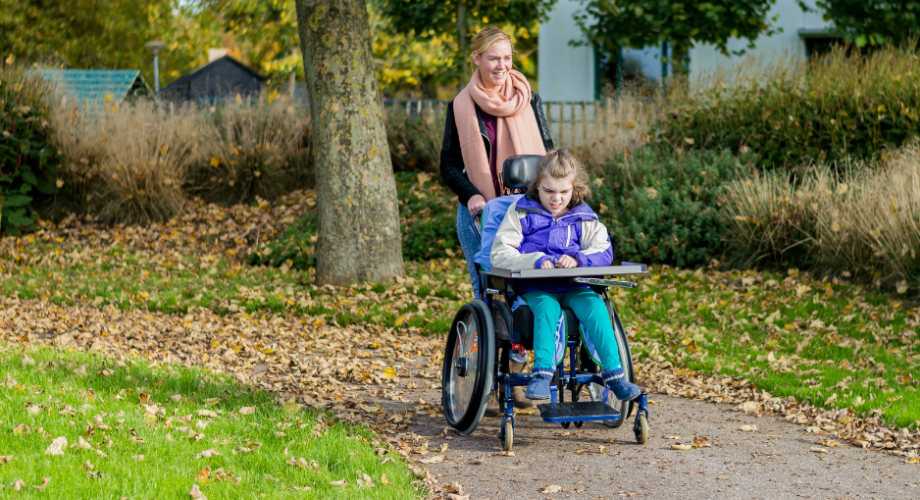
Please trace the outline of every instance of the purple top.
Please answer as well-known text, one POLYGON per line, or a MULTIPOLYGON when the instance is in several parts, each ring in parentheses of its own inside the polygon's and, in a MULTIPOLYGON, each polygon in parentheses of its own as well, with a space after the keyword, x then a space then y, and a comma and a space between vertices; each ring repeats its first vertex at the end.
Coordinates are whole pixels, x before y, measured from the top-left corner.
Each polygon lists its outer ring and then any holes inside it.
POLYGON ((501 195, 502 191, 496 169, 497 145, 497 118, 483 111, 482 114, 485 124, 490 143, 490 169, 494 191, 496 196, 501 195))

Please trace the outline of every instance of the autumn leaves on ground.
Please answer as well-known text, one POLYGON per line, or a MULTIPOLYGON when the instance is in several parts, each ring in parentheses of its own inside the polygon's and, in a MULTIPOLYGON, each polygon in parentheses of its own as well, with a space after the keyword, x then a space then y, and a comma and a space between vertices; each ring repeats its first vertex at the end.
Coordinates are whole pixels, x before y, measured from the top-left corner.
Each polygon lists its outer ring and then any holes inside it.
MULTIPOLYGON (((28 235, 0 239, 0 320, 2 381, 7 398, 1 400, 0 484, 6 490, 55 492, 55 498, 81 498, 103 490, 130 498, 155 491, 172 496, 220 497, 265 493, 273 498, 412 498, 439 487, 414 462, 424 460, 424 438, 410 433, 409 423, 420 418, 442 419, 438 402, 400 399, 407 388, 438 389, 443 338, 453 315, 469 294, 465 264, 456 258, 407 264, 409 276, 395 283, 339 288, 312 286, 311 270, 247 266, 244 260, 311 207, 312 193, 295 193, 276 202, 225 208, 200 203, 182 217, 144 228, 101 225, 72 217, 28 235), (368 393, 404 403, 400 412, 389 412, 368 399, 368 393)), ((642 384, 660 392, 732 404, 749 413, 776 413, 816 429, 837 433, 839 442, 890 452, 916 463, 920 439, 918 307, 835 280, 818 281, 793 269, 784 274, 653 268, 637 290, 617 292, 612 296, 628 330, 642 384)))

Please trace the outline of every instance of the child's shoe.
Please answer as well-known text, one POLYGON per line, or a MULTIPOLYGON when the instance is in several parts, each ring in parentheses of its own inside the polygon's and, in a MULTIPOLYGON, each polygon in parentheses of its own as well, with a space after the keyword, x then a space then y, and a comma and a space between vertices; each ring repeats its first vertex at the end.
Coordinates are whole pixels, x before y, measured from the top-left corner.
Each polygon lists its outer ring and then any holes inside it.
POLYGON ((550 399, 550 385, 554 374, 554 370, 550 368, 535 368, 532 371, 532 378, 528 385, 525 394, 525 398, 533 400, 545 400, 550 399))
POLYGON ((606 384, 611 390, 616 398, 621 401, 630 401, 638 397, 642 391, 636 384, 628 381, 622 368, 610 371, 604 371, 602 376, 606 384))

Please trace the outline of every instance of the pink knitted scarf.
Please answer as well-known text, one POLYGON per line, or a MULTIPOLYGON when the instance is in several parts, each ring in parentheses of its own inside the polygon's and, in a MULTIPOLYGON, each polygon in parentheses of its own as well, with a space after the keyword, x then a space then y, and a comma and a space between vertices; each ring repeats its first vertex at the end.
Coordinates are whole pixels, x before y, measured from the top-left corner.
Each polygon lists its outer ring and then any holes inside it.
POLYGON ((519 71, 511 70, 502 87, 498 89, 485 89, 477 69, 466 87, 456 97, 453 105, 463 159, 468 176, 473 184, 488 201, 503 193, 495 193, 490 170, 490 165, 479 126, 475 105, 479 106, 484 112, 497 117, 496 173, 500 183, 502 166, 505 159, 513 155, 546 153, 531 102, 531 88, 525 77, 519 71))

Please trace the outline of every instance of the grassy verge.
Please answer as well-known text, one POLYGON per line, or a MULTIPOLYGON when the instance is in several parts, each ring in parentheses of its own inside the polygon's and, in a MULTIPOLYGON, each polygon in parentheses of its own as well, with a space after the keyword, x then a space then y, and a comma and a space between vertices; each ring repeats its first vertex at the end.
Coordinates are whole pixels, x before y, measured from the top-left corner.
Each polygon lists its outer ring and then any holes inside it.
POLYGON ((167 366, 152 367, 129 359, 118 361, 80 352, 0 346, 0 356, 6 396, 0 402, 0 490, 11 494, 20 479, 21 496, 35 495, 47 477, 42 493, 59 499, 108 498, 144 499, 155 497, 187 498, 194 485, 210 498, 373 498, 396 499, 419 497, 404 461, 386 462, 373 449, 382 446, 367 429, 336 423, 328 414, 301 411, 299 407, 275 403, 269 394, 199 370, 167 366), (67 441, 60 454, 51 451, 62 436, 67 441), (374 488, 356 483, 366 475, 374 482, 374 488), (348 485, 338 486, 331 483, 345 479, 348 485))
POLYGON ((826 407, 850 407, 861 413, 879 409, 886 420, 904 428, 920 420, 920 396, 916 374, 920 372, 920 343, 916 331, 920 312, 882 295, 863 292, 859 287, 834 281, 815 282, 793 270, 786 276, 752 273, 706 273, 662 269, 641 280, 642 286, 635 292, 619 292, 614 296, 628 329, 632 328, 639 344, 640 360, 647 355, 659 362, 670 361, 679 367, 710 373, 721 373, 746 379, 777 397, 793 396, 826 407))

